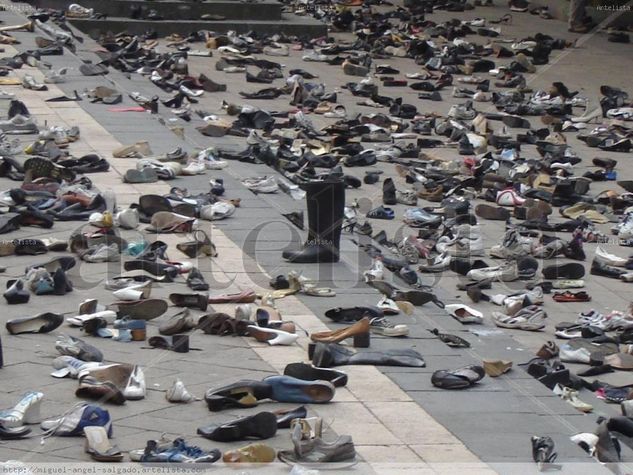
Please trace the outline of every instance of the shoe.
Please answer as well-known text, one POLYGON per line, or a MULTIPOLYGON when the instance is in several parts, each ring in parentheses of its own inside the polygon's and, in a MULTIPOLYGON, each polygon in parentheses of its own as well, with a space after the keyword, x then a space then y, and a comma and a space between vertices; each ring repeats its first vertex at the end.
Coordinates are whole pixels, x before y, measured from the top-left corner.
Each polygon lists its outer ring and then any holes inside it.
POLYGON ((557 457, 554 443, 551 437, 547 436, 544 437, 532 436, 531 440, 532 448, 532 453, 533 459, 537 464, 539 471, 543 471, 549 469, 555 469, 557 466, 553 464, 557 457))
POLYGON ((445 310, 458 321, 463 324, 468 324, 472 323, 479 324, 483 322, 483 313, 465 305, 458 304, 445 305, 445 310))
POLYGON ((149 440, 144 450, 134 451, 130 452, 130 460, 145 463, 171 463, 194 464, 210 464, 215 462, 221 458, 221 452, 217 449, 213 449, 209 451, 205 451, 196 446, 187 445, 184 439, 178 438, 173 441, 171 445, 167 444, 163 445, 154 440, 149 440))
POLYGON ((133 370, 125 387, 122 392, 126 400, 139 400, 144 398, 146 394, 146 386, 144 373, 140 366, 135 365, 133 370))
POLYGON ((277 455, 276 450, 262 443, 258 444, 251 444, 237 449, 226 451, 222 457, 224 463, 229 464, 250 463, 248 464, 257 463, 261 464, 273 462, 277 455))
POLYGON ((378 317, 372 318, 369 322, 369 331, 382 335, 390 337, 401 337, 409 335, 409 328, 407 325, 401 324, 396 325, 391 322, 385 317, 378 317))
POLYGON ((28 303, 30 299, 30 293, 26 290, 24 290, 24 284, 22 279, 16 279, 8 288, 3 295, 8 304, 11 305, 28 303))
POLYGON ((502 328, 527 330, 528 331, 538 331, 545 328, 545 319, 547 315, 541 307, 535 305, 531 305, 520 310, 514 315, 505 315, 499 312, 493 312, 492 316, 494 324, 502 328))
POLYGON ((64 319, 63 315, 47 312, 45 313, 41 313, 31 317, 27 317, 9 320, 6 324, 6 328, 10 334, 14 335, 26 333, 48 333, 56 329, 63 323, 64 319))
POLYGON ((311 365, 303 363, 291 363, 286 366, 284 370, 284 375, 308 381, 318 381, 316 380, 328 381, 336 387, 342 387, 346 385, 348 380, 347 374, 341 371, 328 368, 321 368, 311 365))
POLYGON ((185 387, 181 380, 176 379, 171 387, 167 391, 165 396, 168 401, 174 403, 189 403, 197 400, 185 387))
POLYGON ((123 455, 118 447, 112 446, 109 440, 108 435, 104 427, 98 426, 88 426, 83 428, 83 434, 86 438, 85 449, 86 453, 90 454, 93 460, 100 462, 119 462, 123 460, 123 455))
POLYGON ((369 347, 369 340, 370 320, 366 316, 352 325, 346 328, 334 331, 328 331, 313 333, 310 336, 311 340, 317 342, 337 343, 349 338, 353 338, 354 347, 366 348, 369 347))
POLYGON ((55 346, 59 353, 63 355, 73 356, 74 357, 84 361, 92 361, 99 362, 103 361, 103 353, 95 347, 78 338, 72 337, 73 336, 60 335, 57 339, 55 346))
POLYGON ((274 328, 268 328, 255 325, 249 325, 247 328, 248 335, 253 337, 258 341, 267 343, 272 346, 277 345, 292 345, 297 341, 299 337, 297 334, 274 328))
POLYGON ((229 442, 241 440, 248 438, 267 439, 273 437, 277 431, 277 416, 270 412, 261 412, 254 415, 244 417, 219 425, 213 424, 209 426, 197 428, 197 433, 203 437, 211 440, 223 442, 229 442))
POLYGON ((335 392, 335 387, 330 383, 326 381, 307 381, 284 375, 285 376, 272 376, 265 378, 262 382, 270 385, 270 399, 280 402, 299 403, 303 404, 308 403, 327 403, 333 399, 335 392))
POLYGON ((40 410, 41 402, 44 397, 44 393, 32 391, 25 394, 22 398, 13 408, 0 411, 0 426, 8 429, 20 427, 26 424, 36 424, 41 422, 40 410))
POLYGON ((512 367, 512 361, 496 360, 483 360, 483 367, 486 374, 491 377, 497 377, 510 371, 512 367))
POLYGON ((210 411, 219 411, 226 408, 244 408, 256 406, 259 400, 266 399, 271 399, 272 393, 272 388, 270 384, 261 381, 247 380, 241 380, 237 382, 220 388, 207 390, 205 394, 205 400, 210 411))
POLYGON ((169 299, 175 306, 180 307, 185 307, 198 309, 202 311, 206 310, 209 302, 208 295, 204 294, 185 294, 173 293, 169 295, 169 299))
POLYGON ((108 411, 94 404, 80 403, 73 407, 59 418, 42 421, 41 428, 46 432, 45 437, 54 435, 59 436, 78 436, 82 434, 85 427, 94 426, 100 426, 104 428, 108 437, 112 438, 112 424, 110 415, 108 411))
POLYGON ((553 392, 561 398, 569 403, 574 407, 580 411, 584 413, 588 413, 593 411, 593 406, 582 401, 578 397, 578 391, 571 388, 562 386, 558 383, 554 388, 553 392))

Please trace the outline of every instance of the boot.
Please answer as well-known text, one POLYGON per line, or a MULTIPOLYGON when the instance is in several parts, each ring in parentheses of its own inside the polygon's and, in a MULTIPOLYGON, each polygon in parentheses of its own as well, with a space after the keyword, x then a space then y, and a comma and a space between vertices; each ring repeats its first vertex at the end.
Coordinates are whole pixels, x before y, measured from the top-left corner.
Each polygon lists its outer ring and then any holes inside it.
POLYGON ((332 343, 319 343, 316 344, 312 360, 313 364, 318 367, 326 367, 346 365, 369 365, 392 366, 415 367, 425 367, 425 363, 422 356, 415 350, 407 349, 403 350, 371 351, 355 353, 347 349, 340 345, 332 343))
POLYGON ((341 180, 335 181, 318 181, 305 183, 301 186, 306 192, 308 223, 308 237, 302 249, 293 251, 284 251, 282 255, 284 259, 294 262, 305 263, 338 262, 341 230, 344 219, 345 195, 345 183, 341 180))

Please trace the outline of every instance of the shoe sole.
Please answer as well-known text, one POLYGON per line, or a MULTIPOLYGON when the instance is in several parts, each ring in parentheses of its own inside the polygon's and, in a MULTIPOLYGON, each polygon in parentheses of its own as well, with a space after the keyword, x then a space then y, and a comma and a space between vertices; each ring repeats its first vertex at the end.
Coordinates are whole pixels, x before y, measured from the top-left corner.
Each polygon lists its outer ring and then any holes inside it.
POLYGON ((480 204, 475 207, 475 214, 479 217, 489 220, 493 220, 506 221, 510 218, 510 213, 507 209, 492 206, 484 204, 480 204))
POLYGON ((573 263, 569 263, 558 266, 552 266, 544 268, 542 272, 545 279, 565 279, 574 280, 583 278, 585 274, 585 267, 581 264, 573 263))

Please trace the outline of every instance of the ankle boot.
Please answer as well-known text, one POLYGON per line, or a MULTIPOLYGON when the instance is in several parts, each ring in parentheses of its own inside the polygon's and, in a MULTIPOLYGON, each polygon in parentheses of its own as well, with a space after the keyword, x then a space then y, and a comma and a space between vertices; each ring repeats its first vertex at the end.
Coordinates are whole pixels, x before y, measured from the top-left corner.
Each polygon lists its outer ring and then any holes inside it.
POLYGON ((301 186, 306 192, 308 223, 308 237, 302 249, 294 251, 284 251, 282 255, 284 259, 294 262, 303 263, 338 262, 341 230, 344 219, 345 195, 345 183, 341 180, 334 181, 317 181, 305 183, 301 186))

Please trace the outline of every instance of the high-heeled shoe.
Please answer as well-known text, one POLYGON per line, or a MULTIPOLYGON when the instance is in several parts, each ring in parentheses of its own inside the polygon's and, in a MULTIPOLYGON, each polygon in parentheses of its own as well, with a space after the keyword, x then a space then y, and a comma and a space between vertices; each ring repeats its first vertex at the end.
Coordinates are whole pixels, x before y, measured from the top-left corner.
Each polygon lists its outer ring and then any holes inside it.
POLYGON ((0 425, 6 428, 13 428, 22 426, 25 424, 35 424, 41 422, 40 407, 44 394, 40 392, 32 391, 25 394, 21 400, 11 409, 0 411, 0 425))
POLYGON ((369 318, 365 317, 357 322, 345 328, 333 331, 324 331, 311 334, 310 337, 313 342, 334 343, 338 343, 348 338, 353 338, 353 346, 357 348, 367 348, 370 344, 370 323, 369 318))
POLYGON ((197 230, 192 234, 195 240, 177 244, 176 248, 182 252, 190 258, 198 257, 202 253, 203 253, 211 257, 217 257, 218 254, 215 246, 211 241, 207 234, 202 230, 197 230))

